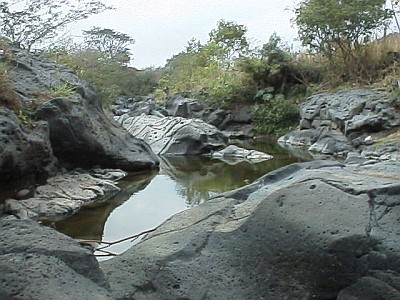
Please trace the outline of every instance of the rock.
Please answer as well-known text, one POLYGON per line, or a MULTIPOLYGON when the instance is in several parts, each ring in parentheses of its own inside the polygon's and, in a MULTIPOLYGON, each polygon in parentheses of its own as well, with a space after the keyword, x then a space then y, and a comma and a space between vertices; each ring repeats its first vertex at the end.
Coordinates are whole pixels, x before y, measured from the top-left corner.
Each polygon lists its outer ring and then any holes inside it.
POLYGON ((355 164, 359 165, 365 163, 367 159, 363 156, 360 154, 356 152, 349 152, 347 155, 345 162, 345 164, 352 165, 350 164, 355 164))
POLYGON ((223 150, 217 151, 212 153, 211 157, 220 159, 224 161, 232 161, 236 162, 245 160, 251 162, 256 163, 274 158, 270 155, 259 151, 254 150, 250 150, 243 148, 241 148, 235 145, 230 145, 223 150))
POLYGON ((381 134, 385 132, 389 132, 400 125, 400 115, 394 107, 392 97, 387 93, 376 91, 372 91, 365 89, 350 89, 332 93, 323 93, 314 95, 308 98, 302 105, 300 112, 301 120, 299 126, 300 130, 293 131, 280 139, 280 142, 295 145, 301 143, 306 144, 311 146, 310 151, 316 151, 324 154, 328 153, 332 155, 344 155, 355 148, 373 143, 373 137, 369 140, 363 140, 362 137, 377 133, 381 134), (312 139, 310 135, 310 127, 318 131, 326 133, 312 139), (305 136, 309 136, 309 142, 302 142, 305 136), (327 138, 326 131, 329 132, 327 138))
POLYGON ((20 121, 13 111, 0 106, 0 181, 7 181, 30 175, 35 175, 44 178, 54 173, 56 161, 53 154, 49 139, 49 129, 46 123, 42 122, 37 123, 35 128, 30 132, 24 128, 20 121))
POLYGON ((91 167, 95 165, 99 165, 104 168, 119 168, 129 171, 139 171, 154 168, 158 165, 158 160, 149 147, 141 141, 132 137, 122 128, 107 118, 103 110, 98 96, 92 87, 69 69, 59 65, 39 55, 34 55, 19 49, 12 49, 13 54, 8 60, 16 66, 8 74, 13 87, 24 103, 24 107, 33 111, 35 120, 47 121, 49 125, 51 146, 55 156, 60 159, 82 167, 91 167))
POLYGON ((136 97, 134 98, 130 97, 125 96, 117 98, 114 102, 112 108, 114 115, 119 116, 124 114, 128 114, 130 116, 139 116, 143 114, 148 115, 152 115, 160 117, 168 116, 168 111, 163 108, 159 106, 154 102, 152 98, 148 97, 136 97))
POLYGON ((352 148, 350 144, 347 140, 346 137, 341 134, 341 132, 334 130, 328 130, 321 133, 321 134, 316 142, 311 145, 312 146, 307 149, 311 152, 315 152, 323 154, 342 156, 346 155, 352 148))
POLYGON ((319 130, 313 129, 309 129, 307 130, 295 130, 283 136, 278 139, 278 143, 296 146, 310 146, 317 142, 320 136, 321 136, 321 131, 319 130))
POLYGON ((399 287, 400 278, 398 274, 391 272, 373 271, 369 276, 365 276, 360 279, 354 284, 346 288, 338 294, 337 300, 363 300, 386 299, 400 299, 400 285, 399 287))
POLYGON ((10 221, 0 220, 0 299, 94 299, 114 299, 109 291, 109 286, 102 272, 99 268, 98 263, 91 251, 83 247, 72 239, 52 229, 40 225, 33 221, 25 220, 18 220, 10 221))
POLYGON ((4 210, 4 214, 14 215, 21 219, 49 220, 55 221, 67 218, 79 211, 82 207, 97 204, 106 201, 120 191, 120 188, 115 185, 115 182, 104 178, 113 178, 120 179, 124 173, 119 170, 109 170, 101 175, 98 169, 97 171, 91 171, 104 179, 94 177, 88 174, 76 173, 64 174, 49 178, 46 185, 40 186, 36 189, 34 197, 24 200, 19 200, 9 199, 5 201, 4 210))
MULTIPOLYGON (((201 205, 173 216, 138 244, 114 259, 100 263, 116 298, 155 299, 334 299, 338 296, 352 295, 351 287, 371 272, 380 271, 386 274, 400 274, 400 230, 398 226, 400 181, 398 164, 385 163, 363 166, 348 166, 332 161, 316 161, 308 163, 293 164, 268 174, 249 186, 219 195, 201 205)), ((388 278, 377 284, 383 295, 399 295, 391 292, 394 288, 388 278)), ((394 275, 393 282, 398 283, 394 275)))
POLYGON ((170 116, 188 118, 186 119, 192 118, 203 119, 205 114, 205 106, 201 103, 194 99, 186 98, 184 94, 177 93, 171 96, 167 99, 165 107, 168 112, 170 116))
POLYGON ((197 155, 206 154, 223 147, 227 144, 228 138, 216 128, 198 119, 187 119, 179 117, 169 117, 159 118, 152 116, 143 115, 139 117, 130 117, 125 115, 120 117, 116 117, 116 120, 134 136, 143 140, 150 145, 155 154, 176 155, 197 155))

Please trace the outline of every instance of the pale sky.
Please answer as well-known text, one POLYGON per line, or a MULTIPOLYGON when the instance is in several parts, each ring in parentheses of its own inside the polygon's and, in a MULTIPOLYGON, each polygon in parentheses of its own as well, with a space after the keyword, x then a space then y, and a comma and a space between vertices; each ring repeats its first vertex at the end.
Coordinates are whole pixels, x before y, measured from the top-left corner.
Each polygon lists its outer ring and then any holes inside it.
POLYGON ((241 25, 246 25, 248 29, 247 37, 251 39, 252 45, 261 45, 268 41, 269 37, 275 32, 290 45, 294 43, 297 33, 290 21, 293 16, 291 9, 296 1, 284 0, 117 0, 101 0, 105 4, 114 6, 116 10, 105 12, 74 24, 74 32, 78 32, 82 29, 86 30, 93 26, 112 29, 129 35, 137 41, 131 48, 134 59, 132 65, 139 68, 154 66, 163 66, 167 59, 182 51, 191 38, 197 38, 203 43, 207 42, 209 32, 217 26, 217 22, 221 19, 235 22, 241 25))

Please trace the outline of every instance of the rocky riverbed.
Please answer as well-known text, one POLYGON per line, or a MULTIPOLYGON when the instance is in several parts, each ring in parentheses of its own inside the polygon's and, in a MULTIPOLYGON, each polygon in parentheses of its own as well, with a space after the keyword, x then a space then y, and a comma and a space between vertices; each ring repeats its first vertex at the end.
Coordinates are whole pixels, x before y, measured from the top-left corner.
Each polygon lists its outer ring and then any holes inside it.
MULTIPOLYGON (((158 168, 159 160, 148 143, 136 138, 106 115, 94 90, 71 71, 43 58, 18 49, 12 49, 13 57, 3 57, 15 66, 9 75, 19 99, 31 118, 31 128, 21 122, 21 117, 6 108, 0 109, 0 173, 2 181, 33 174, 50 178, 47 184, 34 190, 34 198, 6 201, 0 221, 0 299, 300 299, 337 299, 341 300, 400 299, 400 260, 399 201, 400 187, 398 141, 399 115, 396 104, 398 99, 383 92, 360 89, 314 95, 302 104, 300 128, 282 138, 281 142, 306 146, 314 153, 344 157, 344 163, 329 159, 289 165, 265 175, 250 185, 218 195, 201 205, 173 216, 128 251, 109 261, 98 263, 93 255, 93 243, 79 242, 35 221, 52 217, 67 216, 84 206, 99 200, 106 201, 108 197, 118 192, 116 181, 127 172, 149 171, 158 168), (51 89, 65 83, 74 87, 74 92, 63 97, 51 97, 51 89), (77 171, 67 172, 60 167, 57 159, 71 167, 100 167, 95 171, 77 171), (122 170, 102 170, 115 167, 122 170)), ((215 126, 228 132, 240 121, 242 126, 250 121, 247 113, 235 114, 217 110, 209 111, 197 102, 180 96, 172 98, 165 109, 140 107, 158 119, 158 127, 175 117, 194 117, 215 126)), ((218 140, 207 140, 200 129, 194 130, 200 140, 210 144, 206 146, 179 149, 202 149, 201 154, 237 156, 236 149, 229 148, 223 152, 216 152, 226 146, 226 136, 214 127, 218 140)), ((184 135, 179 135, 174 144, 186 141, 184 135)), ((161 148, 173 152, 169 146, 168 138, 161 148)), ((121 113, 134 118, 131 108, 121 113)))

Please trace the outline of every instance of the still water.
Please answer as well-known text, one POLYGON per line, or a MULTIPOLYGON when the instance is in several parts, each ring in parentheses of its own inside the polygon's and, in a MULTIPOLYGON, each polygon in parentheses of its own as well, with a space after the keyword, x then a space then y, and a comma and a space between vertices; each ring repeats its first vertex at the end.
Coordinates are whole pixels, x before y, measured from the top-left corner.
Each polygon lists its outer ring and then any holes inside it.
MULTIPOLYGON (((202 203, 219 193, 238 188, 252 182, 266 173, 291 163, 303 161, 312 159, 303 153, 294 153, 284 149, 275 143, 255 142, 251 144, 239 145, 251 149, 256 149, 273 155, 275 159, 255 164, 247 162, 229 163, 214 159, 203 157, 160 157, 160 171, 151 173, 129 176, 119 183, 122 191, 105 204, 97 207, 87 208, 70 218, 54 225, 56 229, 75 238, 87 240, 94 240, 111 242, 128 237, 153 228, 159 225, 174 214, 202 203)), ((121 253, 139 241, 139 239, 132 242, 131 240, 111 246, 106 250, 116 253, 121 253)))

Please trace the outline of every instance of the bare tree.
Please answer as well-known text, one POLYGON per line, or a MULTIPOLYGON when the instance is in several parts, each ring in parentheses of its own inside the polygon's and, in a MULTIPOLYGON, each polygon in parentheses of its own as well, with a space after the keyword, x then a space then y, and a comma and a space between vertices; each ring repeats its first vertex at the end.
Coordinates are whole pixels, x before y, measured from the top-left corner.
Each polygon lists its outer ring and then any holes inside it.
POLYGON ((81 0, 15 0, 17 1, 0 2, 0 36, 9 40, 20 47, 29 50, 35 45, 39 44, 58 35, 58 33, 68 25, 77 21, 88 18, 89 16, 101 13, 112 8, 99 1, 81 0))

